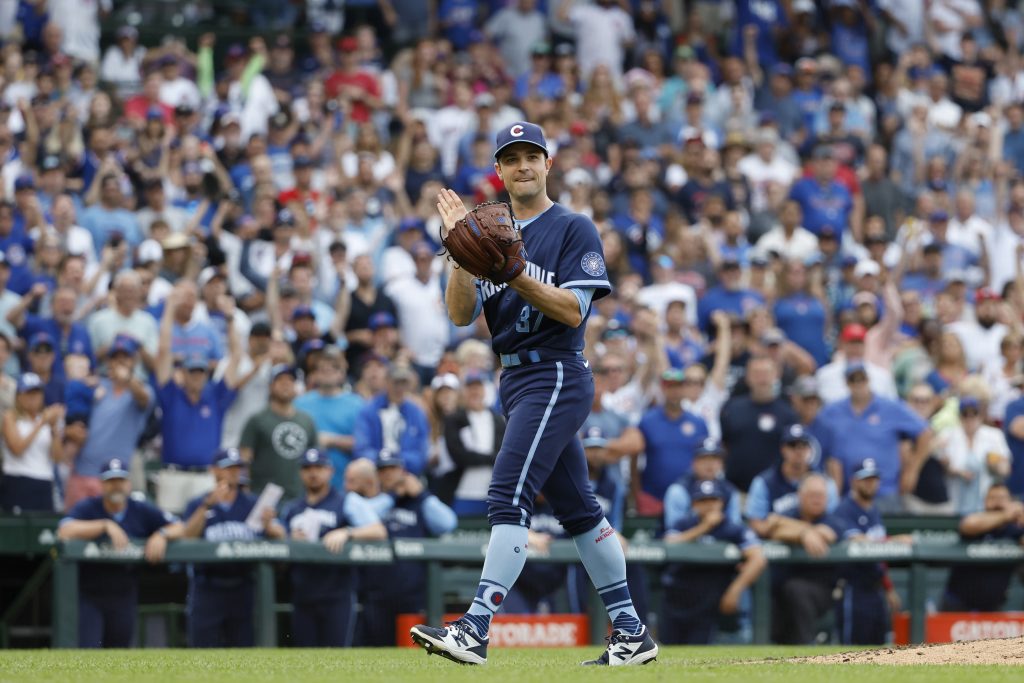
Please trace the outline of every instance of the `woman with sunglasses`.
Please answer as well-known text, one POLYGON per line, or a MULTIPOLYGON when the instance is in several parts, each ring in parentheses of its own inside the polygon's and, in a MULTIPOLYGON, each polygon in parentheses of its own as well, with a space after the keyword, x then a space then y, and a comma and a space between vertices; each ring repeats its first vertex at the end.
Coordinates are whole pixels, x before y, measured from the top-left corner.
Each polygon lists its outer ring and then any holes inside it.
POLYGON ((1004 480, 1010 473, 1011 456, 1003 431, 984 424, 983 411, 989 397, 961 396, 959 403, 960 425, 950 432, 945 448, 949 489, 955 513, 962 516, 982 510, 986 493, 992 484, 1004 480))

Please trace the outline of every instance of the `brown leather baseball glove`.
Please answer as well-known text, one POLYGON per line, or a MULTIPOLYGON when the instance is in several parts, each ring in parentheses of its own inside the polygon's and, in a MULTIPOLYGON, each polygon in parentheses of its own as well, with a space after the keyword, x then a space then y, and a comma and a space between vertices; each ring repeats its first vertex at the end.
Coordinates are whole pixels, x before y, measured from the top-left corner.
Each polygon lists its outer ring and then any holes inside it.
POLYGON ((442 242, 449 255, 458 265, 479 278, 485 278, 496 284, 509 282, 521 274, 525 267, 527 256, 522 238, 515 226, 510 204, 493 201, 481 204, 456 223, 442 242))

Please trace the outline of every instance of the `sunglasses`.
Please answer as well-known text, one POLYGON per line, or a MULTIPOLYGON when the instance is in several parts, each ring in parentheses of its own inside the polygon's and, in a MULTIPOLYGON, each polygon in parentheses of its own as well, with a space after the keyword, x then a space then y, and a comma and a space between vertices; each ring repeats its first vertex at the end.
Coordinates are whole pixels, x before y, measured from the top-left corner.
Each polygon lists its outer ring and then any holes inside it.
POLYGON ((847 383, 852 384, 866 382, 868 378, 867 378, 866 374, 858 373, 847 378, 847 383))

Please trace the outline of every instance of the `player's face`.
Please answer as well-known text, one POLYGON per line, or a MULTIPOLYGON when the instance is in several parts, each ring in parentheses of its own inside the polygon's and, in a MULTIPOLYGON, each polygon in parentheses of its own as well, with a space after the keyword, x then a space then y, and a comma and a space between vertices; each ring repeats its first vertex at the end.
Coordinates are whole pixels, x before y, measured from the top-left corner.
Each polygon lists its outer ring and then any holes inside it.
POLYGON ((546 178, 553 161, 538 147, 528 143, 517 143, 509 146, 503 150, 495 166, 495 171, 502 180, 511 198, 518 202, 527 202, 546 192, 546 178))

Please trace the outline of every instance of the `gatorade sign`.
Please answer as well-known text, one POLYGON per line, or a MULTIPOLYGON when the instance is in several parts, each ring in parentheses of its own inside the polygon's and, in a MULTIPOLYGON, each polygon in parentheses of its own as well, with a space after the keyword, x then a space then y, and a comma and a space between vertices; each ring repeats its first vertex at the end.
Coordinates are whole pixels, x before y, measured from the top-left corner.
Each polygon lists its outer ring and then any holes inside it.
MULTIPOLYGON (((1024 612, 966 613, 949 612, 929 615, 926 619, 925 643, 946 643, 950 642, 1019 637, 1024 635, 1024 612)), ((893 624, 896 644, 909 644, 909 615, 904 613, 895 617, 893 624)))
MULTIPOLYGON (((576 647, 589 645, 589 621, 587 615, 567 614, 539 615, 504 615, 498 614, 492 620, 489 635, 491 645, 504 648, 576 647)), ((403 614, 396 619, 396 642, 399 646, 415 647, 409 636, 409 631, 415 624, 424 623, 425 615, 403 614)), ((462 614, 446 614, 443 618, 444 622, 457 620, 462 614)))

